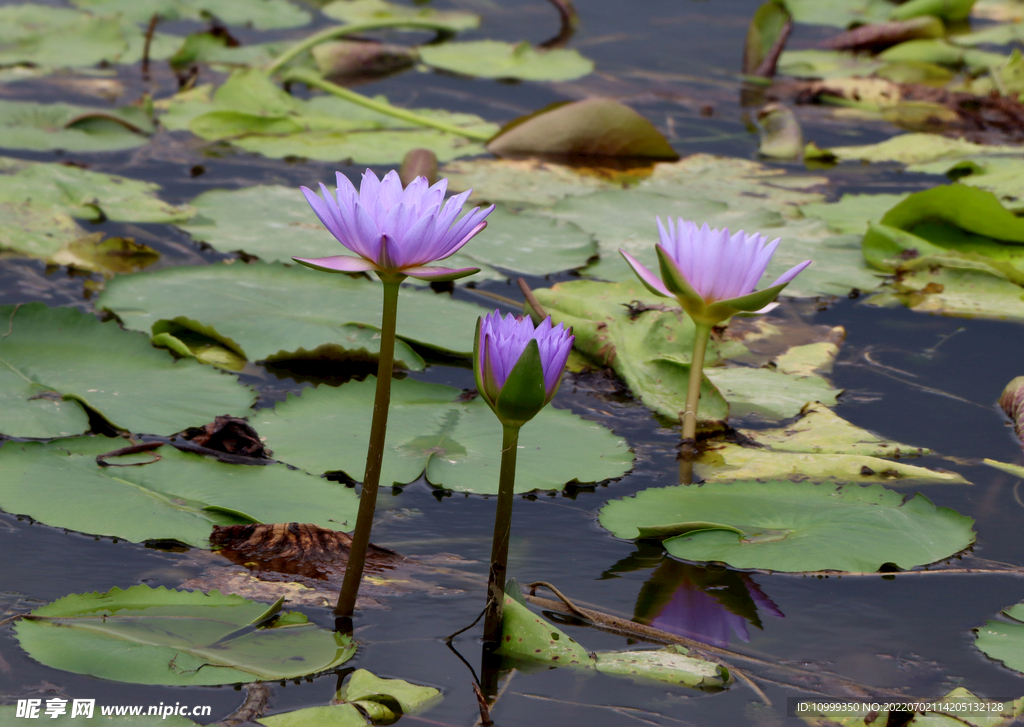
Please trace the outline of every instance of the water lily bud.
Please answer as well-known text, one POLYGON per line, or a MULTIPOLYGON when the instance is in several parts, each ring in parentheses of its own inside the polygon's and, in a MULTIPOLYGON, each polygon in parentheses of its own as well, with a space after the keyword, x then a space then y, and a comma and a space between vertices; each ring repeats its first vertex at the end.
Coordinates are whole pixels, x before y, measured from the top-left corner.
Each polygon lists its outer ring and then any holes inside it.
POLYGON ((438 158, 433 151, 426 149, 411 149, 403 158, 399 172, 403 186, 408 186, 418 177, 425 177, 430 185, 437 181, 438 169, 438 158))
POLYGON ((425 177, 417 177, 404 188, 397 172, 391 171, 381 180, 367 168, 358 191, 344 175, 338 171, 336 199, 321 183, 322 198, 306 187, 300 188, 319 219, 343 246, 358 256, 342 255, 313 259, 293 258, 296 262, 325 272, 348 273, 374 271, 381 277, 400 280, 409 275, 427 281, 444 281, 457 279, 478 272, 478 268, 455 269, 431 265, 452 255, 487 226, 485 219, 494 208, 475 208, 457 220, 471 189, 444 202, 448 179, 443 179, 431 186, 425 177))
POLYGON ((505 426, 521 426, 535 416, 553 397, 559 385, 575 336, 561 324, 553 326, 549 316, 535 328, 530 319, 509 314, 503 318, 498 310, 478 320, 474 354, 474 369, 479 393, 505 426))
POLYGON ((1024 376, 1020 376, 1013 379, 1005 388, 999 400, 999 404, 1014 423, 1015 433, 1024 445, 1024 376))
POLYGON ((659 217, 657 221, 661 242, 656 247, 661 273, 661 280, 627 252, 620 252, 645 286, 657 295, 676 299, 697 324, 713 326, 740 312, 765 312, 789 282, 810 264, 809 260, 796 265, 777 279, 766 289, 755 292, 756 285, 763 275, 779 242, 778 238, 770 243, 761 233, 746 234, 742 230, 733 235, 726 229, 710 229, 706 223, 700 228, 693 222, 679 218, 676 225, 669 218, 667 231, 659 217))

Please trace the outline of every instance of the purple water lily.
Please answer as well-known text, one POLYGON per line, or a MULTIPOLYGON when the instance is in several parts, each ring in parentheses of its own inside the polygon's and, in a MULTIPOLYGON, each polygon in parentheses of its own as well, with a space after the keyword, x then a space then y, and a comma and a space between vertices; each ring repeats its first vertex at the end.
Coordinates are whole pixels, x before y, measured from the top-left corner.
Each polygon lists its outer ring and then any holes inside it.
POLYGON ((575 337, 561 323, 554 327, 549 316, 535 328, 531 319, 508 314, 503 318, 498 310, 480 319, 476 348, 476 362, 477 382, 481 395, 502 418, 502 410, 516 403, 509 399, 532 398, 518 390, 524 387, 524 382, 516 382, 517 392, 506 392, 505 388, 513 371, 523 358, 531 341, 536 342, 542 376, 532 383, 537 396, 533 396, 529 408, 535 407, 537 411, 549 402, 556 392, 575 337))
POLYGON ((756 286, 763 275, 780 241, 768 241, 767 237, 758 233, 747 234, 742 230, 731 236, 728 229, 712 229, 706 224, 699 228, 695 223, 679 218, 676 224, 669 218, 667 231, 659 217, 657 221, 661 243, 656 246, 662 274, 661 280, 626 251, 620 252, 646 287, 657 295, 677 298, 694 320, 714 325, 741 311, 759 311, 772 302, 786 285, 810 264, 810 260, 798 264, 782 275, 764 290, 754 293, 756 286))
POLYGON ((319 219, 342 245, 359 256, 342 255, 320 258, 293 258, 296 262, 322 271, 346 273, 373 271, 382 276, 410 276, 429 281, 454 280, 478 272, 477 268, 450 268, 430 265, 452 255, 487 226, 485 218, 495 207, 475 208, 456 221, 471 191, 466 191, 443 202, 448 180, 444 179, 429 187, 425 177, 418 177, 403 190, 398 173, 392 170, 381 180, 368 168, 362 178, 359 192, 346 177, 338 171, 336 199, 321 182, 322 198, 307 187, 300 188, 319 219))

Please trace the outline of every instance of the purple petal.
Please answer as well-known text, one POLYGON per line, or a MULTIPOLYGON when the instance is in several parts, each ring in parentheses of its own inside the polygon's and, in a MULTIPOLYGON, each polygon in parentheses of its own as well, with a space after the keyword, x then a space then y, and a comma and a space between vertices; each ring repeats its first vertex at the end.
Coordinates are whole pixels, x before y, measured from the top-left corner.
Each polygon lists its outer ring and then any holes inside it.
POLYGON ((430 266, 422 265, 413 267, 403 268, 401 272, 411 277, 426 281, 449 281, 461 278, 477 273, 481 269, 472 267, 459 269, 436 266, 430 266))
POLYGON ((346 256, 342 255, 319 258, 303 258, 293 257, 292 259, 301 264, 314 269, 330 272, 351 273, 372 271, 378 268, 370 261, 360 257, 346 256))
POLYGON ((784 283, 788 283, 794 279, 798 274, 811 264, 811 260, 807 260, 795 266, 776 279, 769 287, 773 287, 784 283))
POLYGON ((438 260, 444 259, 454 254, 474 237, 485 229, 488 223, 485 221, 481 221, 460 239, 447 246, 443 251, 434 258, 438 260))
POLYGON ((643 265, 628 253, 621 249, 619 251, 623 256, 644 285, 655 294, 670 298, 674 297, 667 289, 662 281, 643 265))
POLYGON ((329 201, 325 202, 321 197, 307 187, 303 186, 300 189, 316 215, 328 230, 337 240, 343 244, 344 235, 337 223, 331 211, 329 201))

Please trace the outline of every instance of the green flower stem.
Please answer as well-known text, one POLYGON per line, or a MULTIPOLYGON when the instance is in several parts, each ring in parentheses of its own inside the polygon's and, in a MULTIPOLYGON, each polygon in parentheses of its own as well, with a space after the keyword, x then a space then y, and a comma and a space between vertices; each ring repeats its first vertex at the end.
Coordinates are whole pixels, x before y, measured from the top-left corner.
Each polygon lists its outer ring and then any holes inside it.
POLYGON ((340 618, 352 618, 364 568, 373 521, 383 458, 390 399, 396 328, 399 286, 403 275, 394 279, 383 279, 383 315, 375 397, 366 466, 355 527, 351 541, 349 558, 342 586, 334 613, 340 618))
POLYGON ((694 346, 689 375, 688 390, 686 404, 682 419, 682 438, 684 443, 695 440, 696 427, 701 385, 703 377, 703 369, 706 350, 711 330, 711 324, 696 322, 696 328, 694 346))
POLYGON ((329 81, 307 69, 297 68, 289 71, 285 76, 287 80, 298 81, 310 86, 315 87, 353 103, 383 114, 420 126, 432 128, 480 142, 488 142, 493 135, 458 126, 435 119, 424 117, 409 111, 384 102, 375 100, 329 81))
POLYGON ((449 31, 446 27, 437 23, 425 20, 405 19, 383 19, 364 23, 350 24, 329 27, 306 38, 289 48, 270 63, 265 70, 268 75, 274 74, 290 61, 319 44, 325 41, 363 32, 374 30, 400 27, 444 32, 449 31))
POLYGON ((500 641, 504 599, 514 494, 515 472, 520 426, 504 425, 498 499, 496 512, 488 586, 488 592, 484 628, 484 642, 496 642, 500 641))

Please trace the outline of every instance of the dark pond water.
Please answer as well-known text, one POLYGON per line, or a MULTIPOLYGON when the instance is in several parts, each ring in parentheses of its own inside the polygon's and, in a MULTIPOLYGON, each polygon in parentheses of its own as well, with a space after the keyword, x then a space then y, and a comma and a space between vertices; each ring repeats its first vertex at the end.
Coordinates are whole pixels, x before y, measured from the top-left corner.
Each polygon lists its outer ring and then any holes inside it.
MULTIPOLYGON (((677 432, 661 427, 645 408, 614 393, 602 379, 583 376, 567 380, 553 405, 601 422, 629 440, 638 455, 635 470, 620 481, 588 489, 516 499, 510 570, 521 582, 550 581, 574 598, 614 614, 652 617, 642 604, 689 583, 690 620, 676 627, 769 661, 836 674, 850 682, 931 699, 961 685, 986 698, 1009 699, 1024 695, 1024 680, 975 650, 971 630, 1024 596, 1024 581, 1007 575, 821 578, 733 574, 674 563, 655 550, 615 540, 596 523, 596 512, 608 499, 675 482, 677 432), (724 616, 711 595, 734 593, 750 618, 724 616)), ((980 536, 972 554, 993 561, 1020 563, 1024 497, 1015 478, 977 464, 981 457, 1021 463, 1021 451, 995 402, 1006 381, 1023 372, 1024 337, 1018 324, 930 316, 843 300, 790 308, 809 322, 845 326, 848 335, 834 374, 844 418, 884 436, 940 451, 921 464, 959 471, 974 485, 919 487, 935 502, 975 518, 980 536)), ((466 110, 500 122, 550 102, 600 93, 622 97, 668 133, 680 153, 709 152, 752 158, 758 143, 744 121, 735 74, 754 0, 646 0, 641 3, 579 0, 581 24, 573 44, 596 61, 600 73, 566 84, 506 84, 410 73, 361 88, 401 104, 466 110)), ((499 725, 772 725, 801 723, 786 714, 787 699, 813 693, 782 684, 764 687, 774 713, 742 683, 719 695, 556 670, 512 675, 493 713, 499 725)), ((202 570, 188 553, 170 553, 59 530, 0 513, 0 607, 42 603, 72 593, 145 583, 172 587, 202 570)), ((402 718, 410 724, 472 725, 478 714, 468 667, 447 648, 442 637, 472 622, 483 606, 483 589, 452 578, 447 595, 411 595, 386 600, 391 610, 366 610, 357 617, 360 654, 346 665, 438 687, 445 699, 427 714, 402 718)), ((453 553, 471 561, 459 569, 483 579, 490 547, 494 501, 482 497, 440 496, 423 481, 384 496, 374 540, 412 555, 453 553)), ((336 165, 280 162, 244 155, 213 157, 160 147, 105 155, 74 155, 92 168, 160 182, 168 202, 186 201, 206 189, 266 183, 305 184, 329 178, 336 165), (190 176, 197 163, 206 173, 190 176)), ((233 688, 166 688, 104 682, 43 667, 25 656, 7 626, 0 631, 0 704, 31 695, 95 698, 102 704, 208 703, 216 719, 237 707, 243 695, 233 688)), ((88 308, 80 278, 24 261, 0 261, 0 304, 33 301, 88 308)), ((541 1, 467 2, 459 6, 484 14, 483 28, 466 36, 543 41, 558 29, 553 8, 541 1)), ((136 237, 160 250, 163 265, 197 264, 219 258, 168 227, 103 223, 99 230, 136 237)), ((854 167, 832 171, 830 193, 920 188, 925 178, 854 167)), ((275 712, 327 703, 340 679, 330 676, 273 686, 270 709, 275 712)), ((893 133, 890 128, 840 126, 808 112, 804 132, 821 145, 875 141, 893 133)), ((569 634, 592 650, 625 648, 624 638, 566 625, 569 634)), ((473 386, 471 371, 434 366, 416 377, 462 387, 473 386)), ((301 384, 262 373, 251 378, 269 403, 301 384)), ((465 660, 479 669, 480 645, 473 630, 454 641, 465 660)), ((0 93, 45 101, 56 96, 27 84, 0 93)), ((818 30, 798 27, 791 44, 810 44, 818 30)), ((334 618, 325 610, 305 609, 310 618, 330 628, 334 618)), ((121 70, 128 87, 140 89, 137 69, 121 70)), ((164 94, 173 89, 173 77, 155 69, 164 94)), ((490 283, 490 291, 517 298, 514 287, 490 283)), ((2 152, 47 161, 61 155, 2 152)), ((196 28, 183 22, 167 30, 183 34, 196 28)), ((471 291, 459 296, 491 304, 471 291)), ((771 672, 783 683, 785 669, 771 672)))

